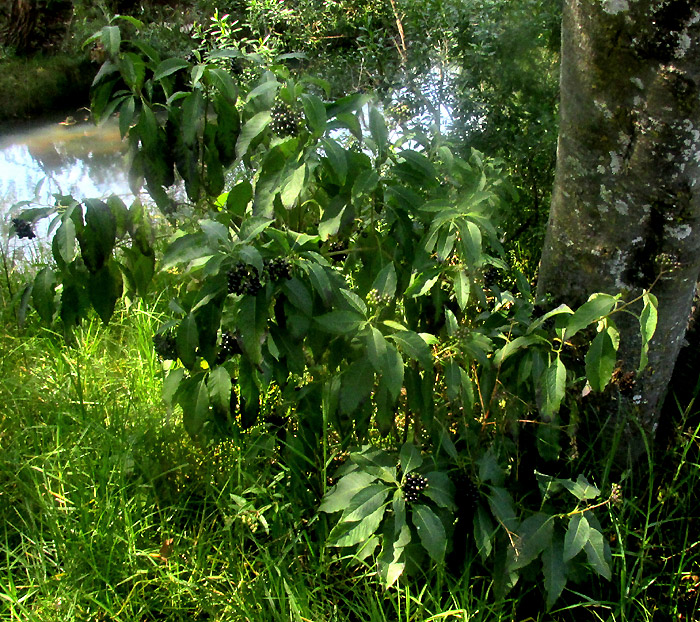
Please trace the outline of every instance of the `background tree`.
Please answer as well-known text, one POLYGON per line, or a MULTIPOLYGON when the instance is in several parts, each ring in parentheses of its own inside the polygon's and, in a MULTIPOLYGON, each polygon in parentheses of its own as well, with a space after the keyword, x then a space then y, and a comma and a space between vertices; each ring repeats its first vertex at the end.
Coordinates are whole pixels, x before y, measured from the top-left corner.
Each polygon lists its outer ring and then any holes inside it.
MULTIPOLYGON (((561 117, 556 176, 549 223, 541 263, 538 294, 551 294, 556 302, 577 305, 595 291, 624 292, 631 298, 650 286, 659 301, 658 326, 650 348, 648 369, 637 375, 640 330, 636 318, 621 323, 620 372, 635 383, 620 398, 621 412, 633 412, 641 429, 653 434, 659 422, 659 412, 687 326, 700 265, 700 197, 698 193, 700 134, 700 13, 695 2, 683 1, 569 0, 564 10, 560 111, 561 117)), ((634 451, 641 450, 641 442, 635 443, 634 451)))

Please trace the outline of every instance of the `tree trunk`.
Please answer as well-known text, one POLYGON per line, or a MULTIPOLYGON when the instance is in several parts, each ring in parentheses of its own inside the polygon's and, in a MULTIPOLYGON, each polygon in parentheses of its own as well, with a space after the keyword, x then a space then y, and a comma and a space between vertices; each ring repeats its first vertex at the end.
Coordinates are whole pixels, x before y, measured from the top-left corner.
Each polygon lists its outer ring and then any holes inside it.
MULTIPOLYGON (((631 436, 625 445, 636 455, 644 445, 637 429, 653 435, 659 422, 659 411, 683 339, 700 270, 700 36, 700 10, 696 0, 567 0, 563 16, 560 127, 555 184, 538 285, 538 295, 551 294, 555 301, 579 306, 594 292, 623 293, 628 301, 650 287, 659 300, 658 322, 646 370, 637 377, 632 393, 609 411, 631 413, 635 418, 626 420, 631 436)), ((617 322, 621 332, 620 358, 623 372, 634 370, 639 362, 639 325, 634 317, 625 313, 617 322)))
POLYGON ((15 52, 20 55, 32 50, 35 45, 33 38, 38 22, 38 12, 37 5, 35 0, 11 0, 9 16, 3 32, 2 37, 4 44, 15 49, 15 52))

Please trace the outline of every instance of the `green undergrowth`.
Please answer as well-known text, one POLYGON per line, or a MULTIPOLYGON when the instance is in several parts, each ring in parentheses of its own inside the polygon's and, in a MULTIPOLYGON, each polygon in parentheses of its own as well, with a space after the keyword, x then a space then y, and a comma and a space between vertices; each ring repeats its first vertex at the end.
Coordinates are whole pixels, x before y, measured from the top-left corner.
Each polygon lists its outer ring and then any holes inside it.
POLYGON ((580 592, 566 591, 554 611, 546 612, 539 586, 525 577, 504 602, 495 600, 491 579, 481 572, 478 562, 467 559, 463 568, 415 573, 389 590, 382 589, 372 567, 350 568, 334 549, 323 547, 330 525, 315 511, 313 486, 278 460, 280 440, 260 428, 202 449, 183 433, 178 412, 168 412, 161 400, 161 363, 152 350, 151 338, 163 318, 142 304, 135 304, 107 329, 95 320, 82 323, 72 347, 65 346, 59 335, 36 326, 32 315, 24 332, 18 332, 7 313, 0 343, 0 620, 34 621, 261 620, 297 621, 568 620, 698 620, 700 586, 699 431, 692 406, 682 414, 667 449, 651 451, 636 471, 623 477, 619 504, 610 506, 604 526, 613 551, 613 580, 581 585, 580 592))
POLYGON ((4 120, 29 118, 54 113, 58 111, 74 110, 88 103, 90 84, 97 69, 81 55, 70 55, 58 54, 54 56, 39 55, 29 58, 8 57, 0 61, 0 118, 4 120))

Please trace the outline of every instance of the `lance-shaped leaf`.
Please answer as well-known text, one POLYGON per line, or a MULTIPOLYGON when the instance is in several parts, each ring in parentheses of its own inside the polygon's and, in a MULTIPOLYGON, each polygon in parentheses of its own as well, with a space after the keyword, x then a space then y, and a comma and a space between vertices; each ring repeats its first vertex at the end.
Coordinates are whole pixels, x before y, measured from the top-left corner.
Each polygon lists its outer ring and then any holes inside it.
POLYGON ((49 267, 44 267, 36 274, 32 291, 32 299, 33 305, 42 320, 45 324, 51 324, 55 310, 55 299, 56 277, 53 271, 49 267))
POLYGON ((586 377, 593 391, 602 392, 610 381, 616 365, 617 357, 617 350, 619 342, 619 334, 614 326, 608 325, 600 332, 596 336, 591 344, 585 357, 585 361, 586 377))
POLYGON ((332 513, 344 510, 349 507, 351 501, 356 494, 365 489, 376 479, 374 475, 361 470, 355 470, 342 477, 334 487, 325 495, 319 508, 319 511, 332 513))
POLYGON ((648 292, 643 295, 644 306, 639 319, 642 342, 640 362, 638 369, 638 373, 642 371, 646 366, 648 362, 648 352, 649 344, 656 330, 658 311, 658 302, 656 296, 648 292))
POLYGON ((431 350, 427 343, 419 334, 412 331, 403 330, 390 335, 388 337, 398 344, 404 353, 421 364, 423 368, 430 369, 433 365, 433 359, 431 350))
POLYGON ((406 474, 420 467, 423 462, 420 450, 412 443, 408 442, 402 446, 399 457, 402 472, 406 474))
POLYGON ((358 330, 360 326, 365 323, 365 319, 358 314, 350 311, 332 311, 315 318, 315 321, 325 332, 333 334, 347 334, 352 333, 358 330))
POLYGON ((606 559, 605 550, 605 543, 603 534, 596 529, 591 528, 589 532, 589 538, 584 547, 587 555, 588 562, 595 571, 601 576, 609 580, 611 579, 611 569, 606 559))
POLYGON ((429 506, 421 504, 414 504, 411 513, 413 523, 416 528, 421 543, 433 560, 440 563, 444 558, 447 542, 444 526, 438 517, 429 506))
POLYGON ((571 316, 566 318, 564 337, 564 342, 570 339, 578 332, 592 323, 600 320, 613 310, 617 302, 618 297, 600 293, 596 293, 591 296, 588 301, 579 307, 571 316))
POLYGON ((570 519, 564 541, 563 560, 565 562, 576 556, 584 547, 589 538, 590 530, 589 523, 584 514, 576 514, 570 519))
POLYGON ((562 557, 562 544, 560 539, 555 539, 549 547, 544 550, 542 557, 545 589, 547 594, 547 608, 550 609, 561 594, 567 582, 566 567, 562 557))
POLYGON ((552 544, 552 540, 554 523, 554 517, 543 513, 538 513, 527 518, 517 529, 516 546, 512 551, 514 553, 514 557, 509 565, 509 569, 517 569, 525 567, 537 558, 546 548, 552 544))
POLYGON ((566 368, 558 355, 550 364, 542 376, 541 380, 542 384, 542 402, 540 410, 543 417, 551 418, 557 413, 565 394, 566 380, 566 368))

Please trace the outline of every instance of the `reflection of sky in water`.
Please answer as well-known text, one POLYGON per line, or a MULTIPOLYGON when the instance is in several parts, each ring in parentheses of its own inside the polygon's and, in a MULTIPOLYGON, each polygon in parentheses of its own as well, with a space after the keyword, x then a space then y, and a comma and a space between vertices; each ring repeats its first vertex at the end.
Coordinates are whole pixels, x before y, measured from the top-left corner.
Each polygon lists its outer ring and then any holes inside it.
POLYGON ((52 124, 26 133, 0 137, 0 208, 4 214, 15 202, 27 200, 45 205, 53 202, 52 193, 70 194, 79 200, 89 197, 100 197, 118 194, 128 201, 132 198, 127 182, 118 129, 110 123, 100 127, 85 125, 66 127, 56 124, 52 124))

